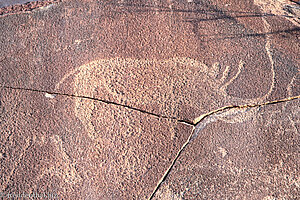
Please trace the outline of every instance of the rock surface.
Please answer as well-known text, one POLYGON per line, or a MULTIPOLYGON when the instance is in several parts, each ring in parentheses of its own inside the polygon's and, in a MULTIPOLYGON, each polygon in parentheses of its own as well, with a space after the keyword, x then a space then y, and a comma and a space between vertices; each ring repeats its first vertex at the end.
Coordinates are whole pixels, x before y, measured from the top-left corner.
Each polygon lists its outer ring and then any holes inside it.
POLYGON ((60 199, 274 199, 295 199, 300 196, 299 157, 299 97, 300 93, 299 58, 299 17, 297 12, 291 12, 286 8, 297 8, 298 4, 287 1, 255 0, 239 1, 231 0, 203 1, 122 1, 65 0, 38 2, 30 10, 23 6, 1 8, 0 23, 0 131, 1 195, 7 198, 14 194, 51 194, 60 199))

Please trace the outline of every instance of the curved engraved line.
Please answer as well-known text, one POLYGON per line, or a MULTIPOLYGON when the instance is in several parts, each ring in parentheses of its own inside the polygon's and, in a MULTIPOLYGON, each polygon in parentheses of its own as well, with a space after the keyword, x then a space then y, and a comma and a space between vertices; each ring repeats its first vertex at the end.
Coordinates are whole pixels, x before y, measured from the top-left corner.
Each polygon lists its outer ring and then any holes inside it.
POLYGON ((93 61, 87 64, 82 65, 70 71, 61 78, 59 82, 55 85, 55 90, 59 89, 61 84, 63 84, 67 78, 68 79, 71 75, 72 77, 76 72, 80 72, 82 67, 82 69, 89 65, 94 63, 96 61, 93 61))
MULTIPOLYGON (((237 97, 235 98, 237 99, 241 99, 247 102, 253 102, 258 103, 263 102, 269 97, 272 92, 274 88, 275 82, 275 75, 274 63, 271 51, 270 35, 266 35, 266 40, 265 47, 266 53, 269 59, 271 67, 271 71, 272 75, 271 79, 271 83, 270 87, 268 91, 265 95, 261 97, 248 99, 244 99, 237 97)), ((243 69, 244 67, 244 63, 241 59, 240 61, 237 73, 227 82, 222 86, 221 85, 220 89, 224 94, 228 94, 226 92, 227 87, 235 80, 236 80, 243 69)), ((229 72, 229 67, 227 66, 223 73, 221 80, 224 81, 229 72)), ((264 18, 262 18, 262 19, 264 23, 264 28, 266 32, 268 32, 270 26, 264 18)))
MULTIPOLYGON (((233 76, 230 80, 220 87, 220 88, 226 95, 226 90, 229 85, 235 80, 236 80, 244 67, 244 62, 241 60, 240 60, 237 73, 233 76)), ((224 71, 223 74, 222 78, 220 79, 224 81, 228 76, 229 70, 229 66, 227 66, 224 71)))
POLYGON ((104 59, 100 59, 92 61, 86 64, 80 65, 82 66, 77 67, 69 72, 63 76, 57 84, 56 83, 55 90, 56 90, 60 88, 60 85, 64 83, 66 79, 67 79, 77 73, 85 69, 86 67, 109 62, 110 63, 114 61, 119 60, 125 62, 142 62, 146 63, 151 62, 155 62, 162 63, 167 62, 165 63, 171 62, 185 64, 185 61, 192 61, 194 62, 190 63, 193 67, 197 66, 201 66, 203 69, 202 68, 201 72, 206 72, 208 71, 208 67, 203 63, 202 63, 197 60, 186 57, 176 57, 168 59, 143 59, 124 58, 120 58, 116 57, 117 58, 104 59))
MULTIPOLYGON (((275 77, 276 73, 275 75, 274 63, 272 55, 270 50, 271 48, 270 37, 271 36, 267 34, 266 37, 266 41, 265 48, 271 64, 272 78, 272 82, 270 88, 268 92, 265 96, 266 99, 269 96, 273 90, 275 83, 275 77)), ((266 20, 267 19, 262 18, 262 19, 264 23, 264 28, 267 33, 270 29, 270 26, 266 20)))
MULTIPOLYGON (((188 63, 192 67, 196 67, 201 69, 201 72, 209 73, 209 68, 205 64, 198 61, 198 60, 185 57, 173 57, 175 58, 163 59, 143 59, 121 58, 99 59, 86 64, 80 66, 72 70, 68 73, 56 84, 55 89, 58 90, 63 83, 71 76, 75 76, 77 74, 89 69, 93 70, 97 69, 97 66, 101 65, 105 67, 108 63, 109 66, 110 64, 115 65, 119 62, 124 63, 140 63, 138 62, 147 63, 151 62, 166 63, 179 63, 184 64, 188 63)), ((263 97, 248 99, 244 99, 237 97, 229 96, 230 100, 235 100, 243 102, 245 104, 264 102, 266 98, 270 95, 272 91, 274 86, 275 74, 274 69, 274 65, 270 50, 270 42, 267 37, 266 46, 266 50, 270 60, 272 73, 272 82, 271 86, 269 90, 263 97)), ((226 67, 218 84, 218 85, 224 83, 219 89, 225 98, 228 94, 226 92, 226 88, 235 80, 236 80, 244 68, 244 61, 240 60, 237 73, 227 82, 225 84, 224 81, 228 76, 230 66, 226 67)), ((218 86, 211 89, 217 90, 218 86)), ((78 94, 79 91, 75 91, 75 94, 78 94)), ((267 23, 265 27, 267 30, 267 23)), ((77 86, 75 84, 74 90, 77 86)), ((93 96, 92 94, 89 96, 93 96)))

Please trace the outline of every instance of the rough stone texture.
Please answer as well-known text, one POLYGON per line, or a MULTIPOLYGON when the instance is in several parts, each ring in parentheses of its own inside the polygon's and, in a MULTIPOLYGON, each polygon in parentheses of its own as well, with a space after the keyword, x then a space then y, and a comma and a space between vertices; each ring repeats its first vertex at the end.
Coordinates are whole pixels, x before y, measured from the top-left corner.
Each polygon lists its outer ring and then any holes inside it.
POLYGON ((180 157, 169 176, 161 188, 157 193, 156 199, 265 199, 298 199, 300 195, 299 184, 299 172, 300 168, 299 157, 299 137, 300 101, 283 103, 280 105, 270 105, 259 108, 254 108, 243 110, 227 111, 219 114, 199 132, 198 136, 180 157))
POLYGON ((1 122, 0 127, 2 131, 1 138, 1 191, 7 194, 28 193, 32 191, 45 192, 56 192, 60 199, 143 199, 149 195, 165 170, 170 164, 172 159, 191 132, 192 128, 171 120, 160 119, 127 109, 86 100, 58 96, 53 99, 46 99, 43 93, 34 93, 30 92, 1 90, 1 122))
MULTIPOLYGON (((270 0, 164 1, 119 1, 68 0, 42 7, 36 6, 31 9, 11 7, 8 15, 0 15, 0 73, 1 181, 1 193, 57 192, 60 199, 144 199, 148 198, 184 143, 192 132, 193 127, 179 120, 192 121, 201 115, 228 105, 258 104, 279 99, 300 95, 299 78, 299 24, 297 13, 287 12, 285 5, 298 6, 288 1, 274 2, 270 0), (74 96, 91 97, 107 101, 103 102, 74 96), (36 90, 10 89, 6 87, 18 87, 36 90)), ((299 100, 248 109, 230 109, 220 113, 213 114, 195 127, 203 126, 197 137, 188 145, 159 189, 155 197, 159 199, 268 199, 276 198, 295 199, 299 194, 299 100)))
POLYGON ((14 14, 20 12, 32 11, 33 10, 39 8, 45 7, 57 2, 61 2, 61 0, 54 0, 46 1, 48 0, 40 1, 32 1, 26 0, 24 1, 5 1, 1 3, 1 0, 0 3, 0 17, 1 15, 14 14))
POLYGON ((37 1, 35 0, 0 0, 0 7, 7 7, 13 5, 17 5, 24 4, 30 2, 37 1))
MULTIPOLYGON (((299 51, 298 40, 298 28, 286 21, 281 23, 283 27, 270 26, 265 18, 259 17, 241 17, 245 14, 228 11, 230 7, 218 2, 214 4, 204 1, 192 3, 181 2, 174 2, 169 5, 162 3, 157 5, 140 2, 136 3, 112 3, 67 1, 60 4, 55 4, 47 10, 43 9, 28 13, 3 17, 0 22, 5 29, 0 35, 3 47, 7 50, 1 52, 0 57, 5 68, 1 74, 0 80, 8 85, 22 85, 29 88, 44 89, 67 92, 73 87, 63 87, 68 83, 62 82, 68 73, 75 72, 68 77, 72 79, 74 75, 84 69, 83 65, 92 65, 96 66, 95 62, 108 62, 104 67, 109 68, 105 73, 114 76, 114 80, 124 81, 114 83, 113 90, 109 79, 105 79, 101 86, 107 90, 101 90, 94 96, 109 98, 113 96, 113 101, 126 101, 128 105, 136 107, 154 109, 158 113, 191 120, 203 113, 228 104, 240 104, 262 102, 270 99, 286 97, 286 87, 296 75, 298 62, 295 54, 283 54, 282 49, 273 48, 273 40, 270 35, 281 35, 287 38, 290 44, 281 44, 281 48, 291 48, 293 52, 299 51), (156 67, 148 70, 155 70, 150 80, 142 78, 149 67, 146 62, 155 63, 156 67), (261 34, 246 28, 243 24, 248 24, 248 18, 255 23, 261 34), (126 62, 121 59, 130 59, 132 71, 119 67, 126 62), (170 94, 151 95, 151 87, 154 91, 166 91, 170 94), (247 18, 240 23, 234 15, 243 15, 239 18, 247 18), (284 77, 275 77, 282 72, 281 67, 285 68, 284 77), (142 99, 132 98, 136 95, 142 99), (144 66, 140 69, 138 63, 144 66), (170 62, 166 66, 163 62, 170 62), (273 53, 279 56, 272 57, 273 53)), ((254 13, 261 13, 259 8, 247 2, 244 6, 240 4, 236 5, 236 9, 254 13)), ((277 20, 275 16, 268 16, 272 22, 277 20)), ((90 90, 94 90, 100 85, 91 85, 90 90)), ((83 90, 80 94, 85 95, 83 90)))

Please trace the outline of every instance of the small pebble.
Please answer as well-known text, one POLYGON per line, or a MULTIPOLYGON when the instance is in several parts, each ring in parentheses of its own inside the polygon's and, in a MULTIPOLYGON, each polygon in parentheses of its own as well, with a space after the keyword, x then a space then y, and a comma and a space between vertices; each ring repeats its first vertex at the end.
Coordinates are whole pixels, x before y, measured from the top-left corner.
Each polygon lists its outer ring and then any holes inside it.
POLYGON ((45 97, 47 98, 51 98, 51 99, 55 98, 56 95, 47 93, 45 93, 45 97))

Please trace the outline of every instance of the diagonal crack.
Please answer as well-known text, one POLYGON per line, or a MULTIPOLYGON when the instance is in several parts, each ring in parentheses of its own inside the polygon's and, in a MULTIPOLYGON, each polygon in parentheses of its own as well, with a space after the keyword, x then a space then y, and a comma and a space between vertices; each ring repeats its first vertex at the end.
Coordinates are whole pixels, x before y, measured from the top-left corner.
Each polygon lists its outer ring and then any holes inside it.
POLYGON ((55 92, 44 90, 35 89, 18 87, 4 86, 3 87, 7 89, 19 90, 35 92, 51 94, 52 95, 56 95, 72 97, 76 98, 89 99, 95 101, 102 102, 102 103, 114 105, 119 106, 133 110, 143 113, 151 115, 159 118, 176 120, 178 122, 194 126, 195 124, 191 121, 183 119, 180 119, 176 117, 162 115, 160 114, 154 113, 144 110, 134 107, 119 103, 102 99, 97 98, 93 97, 79 95, 69 94, 65 93, 55 92))
POLYGON ((31 91, 32 92, 47 93, 53 95, 58 95, 71 97, 76 98, 90 99, 91 100, 113 105, 119 106, 133 110, 153 116, 160 118, 176 120, 180 123, 184 123, 184 124, 193 126, 193 130, 186 141, 179 150, 168 168, 162 177, 157 184, 150 196, 149 200, 153 199, 156 193, 162 184, 170 173, 176 162, 182 153, 185 149, 197 136, 197 134, 206 126, 200 126, 202 122, 205 123, 204 120, 216 114, 221 113, 224 111, 232 109, 240 109, 260 107, 268 105, 272 105, 276 104, 290 101, 300 99, 300 95, 296 96, 289 97, 277 100, 254 104, 234 105, 230 105, 219 108, 204 114, 196 118, 192 121, 181 119, 174 117, 162 115, 154 113, 134 107, 103 99, 93 97, 78 95, 43 90, 19 87, 3 86, 3 88, 15 90, 31 91))
POLYGON ((198 117, 193 120, 194 127, 191 133, 186 141, 179 150, 176 155, 172 162, 162 177, 153 191, 149 198, 149 200, 153 199, 156 193, 162 184, 170 173, 176 162, 182 153, 185 149, 192 141, 192 140, 196 138, 198 134, 210 121, 208 119, 208 123, 203 121, 209 117, 227 110, 234 109, 239 109, 252 108, 281 103, 290 101, 298 99, 300 99, 300 95, 297 96, 295 96, 277 100, 265 102, 264 103, 256 104, 235 105, 231 105, 222 107, 212 111, 204 114, 198 117), (203 125, 200 123, 204 123, 203 125))

